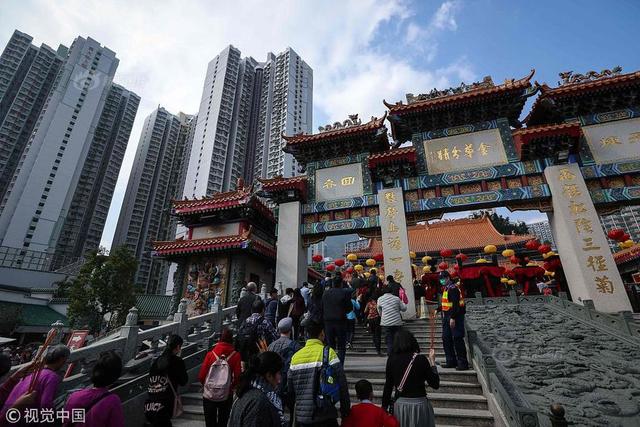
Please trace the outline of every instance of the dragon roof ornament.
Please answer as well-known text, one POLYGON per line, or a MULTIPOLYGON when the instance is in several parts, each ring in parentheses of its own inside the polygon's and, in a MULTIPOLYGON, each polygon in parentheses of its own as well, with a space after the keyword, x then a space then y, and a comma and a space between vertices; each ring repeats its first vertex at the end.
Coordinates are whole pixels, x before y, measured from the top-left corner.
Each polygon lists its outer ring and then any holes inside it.
POLYGON ((443 90, 433 89, 429 92, 425 94, 414 95, 411 93, 406 93, 407 104, 443 97, 459 94, 478 89, 490 88, 495 86, 491 77, 489 76, 485 76, 482 81, 469 84, 462 83, 457 87, 453 87, 443 90))
POLYGON ((599 79, 608 78, 620 75, 622 71, 622 67, 618 66, 611 69, 604 69, 599 72, 591 70, 584 74, 576 73, 572 71, 568 71, 559 73, 561 79, 558 83, 559 86, 568 85, 590 81, 599 80, 599 79))
POLYGON ((332 124, 328 124, 325 126, 319 126, 318 129, 319 133, 330 131, 347 128, 361 125, 362 123, 360 119, 358 118, 358 114, 349 114, 347 119, 342 122, 334 122, 332 126, 332 124))

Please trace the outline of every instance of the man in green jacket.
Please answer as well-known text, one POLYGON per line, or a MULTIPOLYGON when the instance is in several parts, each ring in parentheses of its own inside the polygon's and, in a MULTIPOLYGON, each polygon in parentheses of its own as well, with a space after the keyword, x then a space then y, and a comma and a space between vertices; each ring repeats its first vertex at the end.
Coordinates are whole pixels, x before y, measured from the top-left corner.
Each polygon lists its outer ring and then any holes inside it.
MULTIPOLYGON (((325 348, 323 326, 316 322, 310 320, 305 326, 309 337, 304 347, 292 356, 288 376, 288 389, 292 399, 296 402, 295 413, 296 425, 300 427, 338 427, 338 413, 334 403, 326 396, 322 396, 320 392, 320 375, 323 365, 323 357, 325 348)), ((339 384, 340 404, 340 412, 343 419, 347 417, 350 411, 350 401, 348 387, 343 367, 334 349, 328 348, 327 365, 331 368, 333 380, 339 384)))

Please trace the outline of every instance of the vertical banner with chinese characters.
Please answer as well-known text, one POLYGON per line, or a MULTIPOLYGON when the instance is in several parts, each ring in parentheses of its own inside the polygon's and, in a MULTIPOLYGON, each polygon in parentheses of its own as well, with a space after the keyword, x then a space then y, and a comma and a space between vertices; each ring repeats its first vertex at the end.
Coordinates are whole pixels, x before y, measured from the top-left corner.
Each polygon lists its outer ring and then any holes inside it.
POLYGON ((378 198, 381 233, 384 259, 384 269, 386 275, 393 275, 396 281, 401 283, 407 295, 409 302, 407 311, 403 314, 403 318, 415 318, 416 313, 411 270, 404 204, 402 188, 379 189, 378 198))
POLYGON ((550 218, 551 227, 573 301, 579 303, 584 300, 593 300, 596 310, 612 313, 632 309, 621 278, 609 248, 608 243, 578 164, 559 165, 545 168, 545 176, 552 194, 553 214, 550 218))

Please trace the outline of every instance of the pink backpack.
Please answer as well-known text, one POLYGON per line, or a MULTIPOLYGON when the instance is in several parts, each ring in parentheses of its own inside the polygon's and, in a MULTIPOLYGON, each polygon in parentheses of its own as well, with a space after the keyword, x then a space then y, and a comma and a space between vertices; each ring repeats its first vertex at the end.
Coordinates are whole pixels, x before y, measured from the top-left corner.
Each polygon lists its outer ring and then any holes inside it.
POLYGON ((228 362, 235 353, 235 351, 227 356, 218 356, 214 351, 213 354, 216 358, 216 359, 209 369, 204 385, 203 397, 208 400, 218 402, 227 400, 231 392, 231 387, 232 373, 231 368, 228 362))
POLYGON ((402 302, 406 304, 408 304, 408 298, 404 289, 404 288, 401 287, 399 290, 399 297, 402 302))

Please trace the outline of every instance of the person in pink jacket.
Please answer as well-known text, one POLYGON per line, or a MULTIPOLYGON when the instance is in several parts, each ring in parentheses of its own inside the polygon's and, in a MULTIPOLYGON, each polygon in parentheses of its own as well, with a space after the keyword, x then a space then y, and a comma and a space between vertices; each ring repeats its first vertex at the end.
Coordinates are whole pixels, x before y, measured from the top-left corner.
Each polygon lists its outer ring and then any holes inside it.
POLYGON ((63 427, 78 427, 82 426, 101 427, 124 427, 125 423, 121 400, 117 395, 109 391, 108 386, 116 382, 122 372, 122 362, 119 356, 113 352, 109 352, 102 355, 93 368, 91 377, 92 387, 74 392, 68 398, 64 409, 70 414, 75 410, 84 410, 84 422, 74 422, 70 419, 64 420, 63 427))

